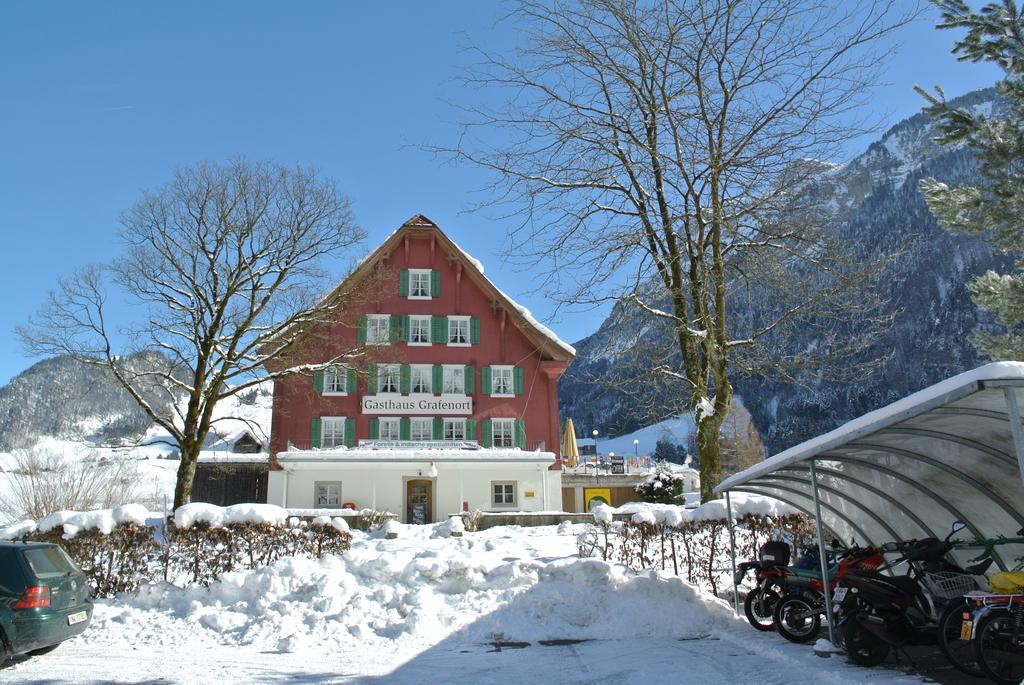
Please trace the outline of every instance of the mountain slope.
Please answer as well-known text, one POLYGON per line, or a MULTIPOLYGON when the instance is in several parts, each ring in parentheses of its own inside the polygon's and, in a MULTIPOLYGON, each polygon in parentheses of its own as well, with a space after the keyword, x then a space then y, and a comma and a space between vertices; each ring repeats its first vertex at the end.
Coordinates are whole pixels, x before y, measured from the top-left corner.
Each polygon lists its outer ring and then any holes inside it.
MULTIPOLYGON (((34 364, 0 389, 0 452, 33 445, 41 436, 90 443, 114 443, 133 440, 145 433, 151 422, 133 399, 116 381, 109 372, 76 361, 68 357, 55 357, 34 364)), ((133 369, 154 368, 168 363, 159 355, 145 353, 127 356, 122 363, 133 369)), ((167 407, 169 399, 166 393, 153 388, 145 394, 146 399, 158 407, 167 407)))
MULTIPOLYGON (((890 311, 896 314, 892 327, 857 356, 859 360, 888 359, 873 376, 850 385, 825 379, 812 368, 800 377, 800 386, 757 377, 736 377, 734 384, 772 454, 941 379, 983 363, 966 338, 979 319, 965 284, 987 269, 1005 267, 1009 260, 995 255, 981 239, 952 236, 939 227, 927 209, 917 184, 928 175, 953 184, 976 179, 974 160, 966 150, 942 148, 933 142, 934 128, 927 116, 920 114, 896 124, 862 154, 841 167, 830 167, 821 177, 817 191, 835 213, 834 233, 846 241, 854 255, 868 255, 878 248, 896 255, 885 285, 890 311)), ((624 433, 678 412, 685 399, 654 384, 648 371, 656 362, 632 344, 637 331, 654 327, 641 313, 619 305, 595 334, 577 343, 578 356, 559 388, 562 413, 582 426, 595 426, 604 433, 624 433)), ((993 89, 984 89, 956 99, 957 105, 987 112, 1000 108, 993 89)), ((780 353, 793 354, 817 341, 812 331, 788 340, 780 353)), ((737 300, 732 306, 737 319, 755 317, 760 304, 737 300)), ((651 337, 665 336, 665 331, 651 330, 651 337)))

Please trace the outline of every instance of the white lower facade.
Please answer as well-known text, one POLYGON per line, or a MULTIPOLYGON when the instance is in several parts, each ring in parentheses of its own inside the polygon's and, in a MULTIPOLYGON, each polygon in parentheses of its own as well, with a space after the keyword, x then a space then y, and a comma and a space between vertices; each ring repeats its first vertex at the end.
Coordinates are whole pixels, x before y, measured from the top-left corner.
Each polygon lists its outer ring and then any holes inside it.
POLYGON ((278 454, 278 462, 283 469, 269 472, 267 503, 293 509, 366 508, 394 513, 402 523, 435 523, 461 511, 515 512, 535 512, 561 510, 561 472, 548 469, 555 462, 553 453, 511 450, 445 451, 414 450, 405 452, 398 450, 376 451, 354 449, 336 452, 314 451, 295 451, 278 454))

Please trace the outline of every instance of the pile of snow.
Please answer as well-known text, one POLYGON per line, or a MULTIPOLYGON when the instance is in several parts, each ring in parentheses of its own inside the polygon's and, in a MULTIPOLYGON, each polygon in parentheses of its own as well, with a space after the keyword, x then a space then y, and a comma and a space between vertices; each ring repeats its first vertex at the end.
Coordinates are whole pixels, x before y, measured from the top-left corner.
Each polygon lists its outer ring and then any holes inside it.
POLYGON ((350 527, 344 518, 340 517, 318 516, 313 519, 310 525, 316 527, 325 527, 329 526, 334 528, 340 532, 350 532, 350 527))
POLYGON ((35 521, 30 520, 27 520, 8 525, 4 527, 0 528, 0 540, 17 540, 33 533, 37 527, 35 521))
MULTIPOLYGON (((617 507, 598 505, 591 511, 597 523, 610 523, 616 514, 631 516, 634 522, 660 523, 672 526, 688 521, 715 520, 725 520, 727 516, 727 502, 723 499, 708 502, 693 508, 688 508, 684 505, 676 505, 639 502, 628 503, 617 507)), ((776 517, 799 513, 794 507, 778 500, 768 497, 743 493, 731 493, 733 518, 739 518, 747 514, 771 517, 776 517)))
POLYGON ((147 525, 147 521, 162 518, 161 512, 152 512, 140 504, 128 504, 118 507, 82 512, 62 510, 51 514, 39 520, 36 524, 36 530, 43 534, 62 527, 64 537, 72 538, 79 532, 87 530, 98 530, 104 534, 110 534, 113 529, 119 525, 126 524, 147 525))
POLYGON ((575 558, 575 534, 558 534, 554 526, 532 529, 501 527, 463 537, 433 537, 449 521, 431 526, 404 527, 398 539, 386 540, 358 533, 352 549, 343 556, 285 558, 263 569, 228 574, 208 588, 155 585, 112 602, 100 602, 90 632, 90 641, 132 645, 153 641, 171 645, 181 640, 251 646, 263 650, 326 654, 354 650, 402 661, 447 638, 474 643, 496 640, 588 639, 649 638, 704 633, 739 625, 728 605, 677 578, 654 571, 636 575, 623 567, 598 560, 575 558))
POLYGON ((196 502, 179 507, 174 514, 175 525, 180 528, 190 528, 199 523, 205 523, 214 528, 222 528, 232 524, 267 524, 279 526, 284 525, 289 517, 289 511, 276 505, 252 503, 239 504, 223 507, 206 503, 196 502))

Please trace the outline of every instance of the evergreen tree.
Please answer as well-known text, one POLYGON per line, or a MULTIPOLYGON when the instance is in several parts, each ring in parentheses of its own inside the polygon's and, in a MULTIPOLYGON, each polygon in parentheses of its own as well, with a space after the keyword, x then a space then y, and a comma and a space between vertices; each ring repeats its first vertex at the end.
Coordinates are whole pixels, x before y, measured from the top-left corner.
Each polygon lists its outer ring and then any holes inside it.
POLYGON ((661 461, 656 464, 654 469, 646 476, 645 480, 635 486, 635 490, 645 502, 669 504, 681 504, 684 485, 684 478, 674 472, 667 462, 661 461))
POLYGON ((938 122, 941 133, 940 142, 950 146, 964 145, 976 154, 981 181, 975 185, 950 186, 930 178, 922 180, 921 187, 929 208, 942 226, 951 232, 985 236, 995 249, 1017 257, 1012 273, 1004 274, 988 271, 970 284, 976 305, 993 314, 1002 331, 994 332, 976 329, 971 339, 979 351, 993 359, 1024 359, 1024 261, 1019 257, 1024 251, 1024 118, 1024 20, 1013 0, 987 4, 976 13, 962 0, 931 0, 943 12, 938 28, 967 28, 966 36, 955 43, 954 52, 961 61, 994 62, 1004 70, 1005 76, 995 87, 1005 103, 1005 111, 987 113, 954 106, 946 102, 942 89, 937 87, 934 96, 920 88, 915 89, 930 103, 924 110, 938 122))

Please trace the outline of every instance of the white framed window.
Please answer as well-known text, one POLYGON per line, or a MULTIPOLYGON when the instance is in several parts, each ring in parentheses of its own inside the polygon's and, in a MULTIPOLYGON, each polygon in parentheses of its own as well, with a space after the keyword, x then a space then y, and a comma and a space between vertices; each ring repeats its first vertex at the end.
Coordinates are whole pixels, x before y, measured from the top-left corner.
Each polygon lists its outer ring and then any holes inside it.
POLYGON ((431 365, 421 365, 418 364, 410 366, 410 392, 413 394, 432 394, 432 378, 433 368, 431 365))
POLYGON ((345 445, 345 433, 346 417, 321 417, 321 448, 329 448, 341 446, 345 445))
POLYGON ((367 344, 388 344, 390 341, 390 315, 384 314, 369 314, 367 317, 367 325, 366 338, 367 344))
POLYGON ((442 394, 465 395, 465 367, 462 365, 443 365, 443 386, 441 390, 442 394))
POLYGON ((511 448, 515 446, 515 419, 492 419, 492 429, 493 447, 511 448))
POLYGON ((381 417, 378 424, 379 428, 378 433, 378 439, 384 441, 396 441, 400 440, 400 419, 396 417, 381 417))
POLYGON ((429 441, 433 439, 433 417, 414 417, 410 419, 410 439, 413 441, 429 441))
POLYGON ((410 332, 409 330, 408 340, 411 345, 431 345, 431 316, 422 316, 416 315, 409 317, 410 332))
POLYGON ((491 485, 492 495, 492 506, 497 507, 510 507, 516 505, 517 484, 516 481, 492 481, 491 485))
POLYGON ((347 395, 347 380, 348 370, 343 367, 332 367, 324 371, 323 390, 323 395, 347 395))
POLYGON ((377 392, 383 394, 396 394, 400 393, 400 365, 394 364, 383 364, 378 367, 378 379, 377 392))
POLYGON ((431 299, 431 270, 427 269, 409 269, 409 299, 431 299))
POLYGON ((491 380, 492 384, 491 391, 491 396, 501 396, 510 397, 514 396, 514 391, 513 366, 491 366, 491 380))
POLYGON ((470 346, 470 316, 448 316, 448 346, 470 346))
POLYGON ((466 439, 466 419, 458 418, 451 419, 447 418, 443 420, 444 440, 455 441, 462 441, 466 439))
POLYGON ((338 481, 315 481, 314 486, 314 508, 341 508, 341 500, 342 482, 338 481))

